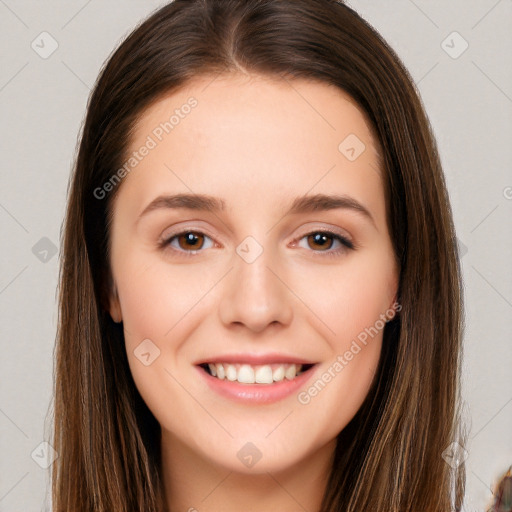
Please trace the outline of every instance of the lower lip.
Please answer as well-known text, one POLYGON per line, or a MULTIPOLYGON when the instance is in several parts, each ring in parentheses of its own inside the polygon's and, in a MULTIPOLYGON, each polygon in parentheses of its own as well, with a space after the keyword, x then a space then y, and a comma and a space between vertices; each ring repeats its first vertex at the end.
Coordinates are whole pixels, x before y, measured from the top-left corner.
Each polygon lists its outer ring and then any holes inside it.
POLYGON ((298 391, 301 386, 304 386, 313 374, 316 366, 315 364, 310 369, 291 380, 285 379, 282 381, 271 384, 243 384, 236 381, 222 380, 212 376, 199 366, 196 367, 200 374, 206 381, 212 390, 225 397, 239 402, 250 403, 273 403, 288 397, 298 391))

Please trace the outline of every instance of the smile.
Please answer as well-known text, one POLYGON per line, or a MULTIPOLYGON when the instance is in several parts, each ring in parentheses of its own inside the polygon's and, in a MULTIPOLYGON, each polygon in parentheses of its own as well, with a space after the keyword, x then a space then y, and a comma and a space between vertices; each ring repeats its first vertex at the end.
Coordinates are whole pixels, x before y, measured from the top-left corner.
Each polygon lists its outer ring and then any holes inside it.
POLYGON ((305 361, 285 362, 284 358, 277 362, 269 357, 261 358, 256 357, 249 363, 246 357, 242 358, 243 362, 237 363, 233 356, 230 362, 219 362, 226 360, 222 357, 213 362, 201 362, 195 365, 198 374, 210 390, 223 397, 244 404, 270 404, 296 395, 316 373, 317 363, 310 363, 305 361))
POLYGON ((200 365, 208 374, 220 380, 224 380, 246 384, 266 384, 270 385, 276 382, 281 382, 284 380, 292 380, 311 368, 313 364, 297 364, 293 363, 289 364, 278 363, 272 364, 257 365, 233 363, 205 363, 200 365))

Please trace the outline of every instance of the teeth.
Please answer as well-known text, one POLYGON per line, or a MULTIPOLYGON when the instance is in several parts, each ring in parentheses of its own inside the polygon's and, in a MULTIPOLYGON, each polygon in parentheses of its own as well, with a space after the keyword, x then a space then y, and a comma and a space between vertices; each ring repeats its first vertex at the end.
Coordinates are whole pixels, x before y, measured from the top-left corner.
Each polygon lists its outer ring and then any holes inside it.
POLYGON ((217 378, 221 379, 221 380, 225 378, 225 373, 224 366, 220 364, 215 364, 216 368, 217 378))
POLYGON ((225 367, 225 371, 226 377, 228 380, 233 381, 237 380, 237 372, 235 366, 231 365, 228 365, 225 367))
POLYGON ((255 375, 255 382, 258 383, 271 384, 273 381, 273 374, 272 369, 270 366, 266 365, 257 368, 254 375, 255 375))
MULTIPOLYGON (((250 366, 246 364, 241 366, 238 372, 238 382, 242 383, 246 383, 250 384, 255 382, 255 374, 254 369, 250 366)), ((235 371, 235 377, 236 375, 236 369, 235 371)))
POLYGON ((296 375, 296 369, 294 364, 293 364, 285 370, 285 377, 290 380, 294 378, 296 375))
POLYGON ((285 379, 290 380, 294 379, 302 370, 302 365, 290 364, 254 365, 244 364, 222 364, 218 363, 214 364, 208 364, 211 375, 222 380, 237 381, 241 383, 248 384, 260 383, 261 384, 271 384, 274 382, 279 382, 285 379))
POLYGON ((281 381, 284 379, 285 375, 285 370, 284 366, 280 366, 274 370, 273 371, 273 380, 276 381, 281 381))

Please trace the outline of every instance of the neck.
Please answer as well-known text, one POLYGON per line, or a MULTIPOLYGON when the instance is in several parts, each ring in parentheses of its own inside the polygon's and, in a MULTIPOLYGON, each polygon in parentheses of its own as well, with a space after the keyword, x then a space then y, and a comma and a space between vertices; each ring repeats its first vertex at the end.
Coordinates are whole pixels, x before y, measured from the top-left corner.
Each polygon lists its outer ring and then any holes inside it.
POLYGON ((336 438, 292 467, 277 471, 267 471, 257 474, 238 473, 206 459, 183 444, 169 433, 162 430, 162 475, 168 512, 236 512, 249 509, 254 512, 295 512, 299 510, 306 510, 310 512, 319 512, 331 467, 332 459, 336 443, 336 438))

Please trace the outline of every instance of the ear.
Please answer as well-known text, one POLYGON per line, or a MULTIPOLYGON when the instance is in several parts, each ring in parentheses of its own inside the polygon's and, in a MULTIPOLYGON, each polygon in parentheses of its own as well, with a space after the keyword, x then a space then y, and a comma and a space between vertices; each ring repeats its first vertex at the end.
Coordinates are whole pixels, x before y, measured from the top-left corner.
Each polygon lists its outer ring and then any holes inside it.
POLYGON ((395 310, 397 305, 398 305, 397 298, 397 293, 396 291, 392 300, 389 305, 389 309, 391 309, 395 310))
POLYGON ((397 315, 398 315, 402 307, 398 300, 398 294, 399 280, 398 273, 394 273, 392 283, 391 290, 394 290, 393 294, 393 298, 389 304, 388 303, 388 308, 387 312, 388 320, 389 321, 397 315))
POLYGON ((115 323, 120 323, 122 320, 122 316, 120 304, 117 289, 114 284, 110 290, 108 302, 110 303, 108 307, 110 315, 115 323))

